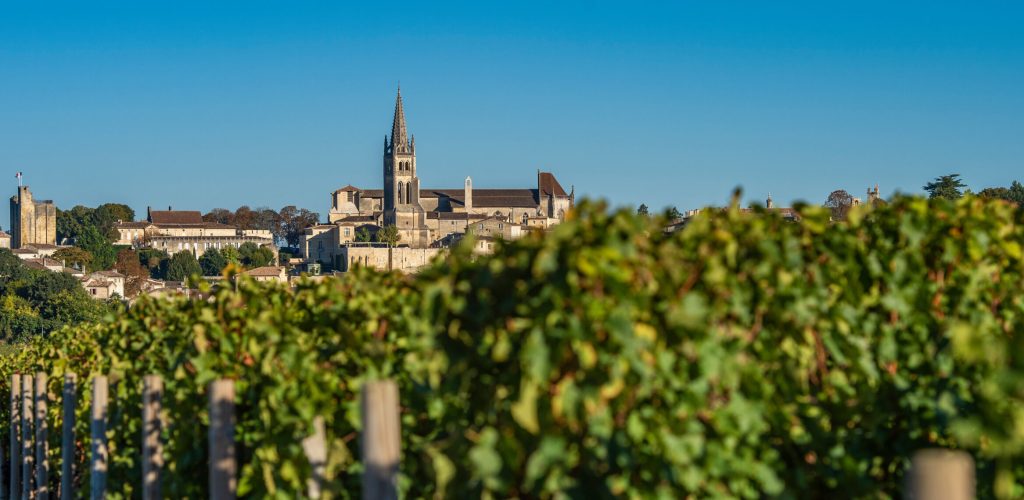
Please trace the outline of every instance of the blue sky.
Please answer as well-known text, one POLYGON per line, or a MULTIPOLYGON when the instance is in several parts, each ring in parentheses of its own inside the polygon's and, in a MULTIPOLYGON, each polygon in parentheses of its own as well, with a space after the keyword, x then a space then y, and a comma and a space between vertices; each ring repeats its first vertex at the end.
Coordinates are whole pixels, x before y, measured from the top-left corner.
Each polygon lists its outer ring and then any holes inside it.
MULTIPOLYGON (((146 206, 200 209, 296 204, 327 214, 329 191, 344 185, 379 188, 383 137, 390 129, 395 87, 401 81, 410 131, 417 136, 419 171, 424 187, 457 187, 468 174, 479 187, 532 187, 537 169, 550 170, 580 195, 606 198, 616 205, 677 206, 682 209, 726 202, 733 187, 742 186, 748 198, 822 202, 832 189, 843 188, 858 196, 878 182, 883 193, 916 192, 935 175, 958 172, 975 190, 1024 178, 1024 5, 1020 2, 722 2, 360 2, 130 2, 87 5, 83 2, 0 2, 0 171, 13 195, 19 170, 38 197, 54 199, 60 208, 123 201, 143 213, 146 206)), ((9 226, 4 202, 0 225, 9 226)))

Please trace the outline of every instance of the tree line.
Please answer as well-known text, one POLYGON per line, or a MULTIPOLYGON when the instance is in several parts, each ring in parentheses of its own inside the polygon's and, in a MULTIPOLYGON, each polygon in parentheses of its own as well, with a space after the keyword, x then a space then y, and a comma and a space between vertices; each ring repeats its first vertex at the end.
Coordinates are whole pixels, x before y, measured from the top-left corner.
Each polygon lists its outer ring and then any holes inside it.
POLYGON ((298 247, 301 243, 305 229, 318 223, 320 218, 319 213, 292 205, 288 205, 276 211, 268 207, 258 207, 254 209, 243 205, 233 212, 224 208, 215 208, 202 216, 204 221, 232 225, 244 230, 269 230, 278 242, 284 242, 290 247, 298 247))

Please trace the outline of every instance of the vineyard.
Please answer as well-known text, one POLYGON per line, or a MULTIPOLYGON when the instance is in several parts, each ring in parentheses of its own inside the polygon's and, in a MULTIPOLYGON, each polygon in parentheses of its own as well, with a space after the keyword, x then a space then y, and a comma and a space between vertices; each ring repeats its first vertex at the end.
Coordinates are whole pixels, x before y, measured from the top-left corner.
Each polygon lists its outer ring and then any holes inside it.
POLYGON ((663 233, 661 221, 586 203, 550 233, 503 244, 493 256, 475 258, 466 247, 414 278, 357 268, 342 279, 301 283, 294 291, 241 279, 237 289, 210 290, 211 300, 145 300, 98 323, 71 327, 7 350, 0 358, 0 392, 8 393, 13 374, 47 373, 50 478, 55 492, 61 467, 61 395, 65 374, 77 375, 75 492, 89 492, 90 380, 103 374, 109 381, 107 494, 112 498, 140 497, 143 377, 158 374, 163 380, 163 495, 174 498, 207 498, 208 386, 217 379, 234 380, 239 496, 292 498, 305 496, 313 470, 301 444, 322 423, 326 445, 322 490, 328 499, 361 496, 360 392, 366 380, 395 380, 400 398, 401 460, 399 489, 406 498, 813 497, 871 497, 899 495, 913 452, 927 447, 966 450, 976 462, 978 495, 1024 497, 1024 232, 1024 217, 1014 205, 967 198, 954 203, 908 198, 870 209, 856 208, 845 223, 831 224, 823 208, 803 207, 801 223, 733 209, 702 213, 676 234, 663 233))

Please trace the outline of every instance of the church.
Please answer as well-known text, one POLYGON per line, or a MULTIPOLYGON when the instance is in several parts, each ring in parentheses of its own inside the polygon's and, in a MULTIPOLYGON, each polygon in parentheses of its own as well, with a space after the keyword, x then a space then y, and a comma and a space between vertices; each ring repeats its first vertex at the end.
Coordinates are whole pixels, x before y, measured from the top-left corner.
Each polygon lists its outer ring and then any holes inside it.
POLYGON ((391 137, 385 136, 382 163, 382 189, 363 189, 349 185, 332 192, 329 224, 307 229, 307 240, 320 238, 315 244, 323 257, 318 257, 308 241, 303 244, 308 262, 335 263, 334 251, 357 241, 357 231, 372 231, 385 226, 396 226, 400 235, 399 246, 414 248, 436 248, 451 240, 452 234, 463 234, 472 227, 493 227, 502 234, 521 234, 512 225, 527 230, 542 230, 562 221, 574 204, 574 189, 566 191, 551 172, 536 171, 536 184, 529 187, 505 189, 483 189, 475 187, 469 176, 459 188, 422 188, 418 169, 415 138, 408 133, 400 88, 396 97, 391 137), (325 246, 334 247, 325 253, 325 246))

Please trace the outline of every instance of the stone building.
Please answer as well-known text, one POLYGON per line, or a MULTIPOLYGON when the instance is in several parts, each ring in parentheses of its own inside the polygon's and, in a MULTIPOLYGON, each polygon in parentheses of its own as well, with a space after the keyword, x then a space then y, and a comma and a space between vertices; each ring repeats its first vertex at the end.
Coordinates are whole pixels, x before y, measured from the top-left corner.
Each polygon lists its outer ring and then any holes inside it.
POLYGON ((451 189, 422 188, 417 161, 415 138, 408 133, 400 89, 396 98, 390 139, 385 135, 383 151, 383 189, 363 189, 348 185, 331 193, 330 224, 307 229, 302 249, 306 261, 333 265, 337 269, 349 268, 355 256, 370 261, 366 253, 380 251, 371 246, 357 252, 346 252, 341 249, 357 241, 360 230, 374 234, 382 226, 396 226, 400 236, 399 245, 417 249, 438 248, 451 239, 448 235, 465 233, 474 223, 490 219, 509 228, 504 233, 520 235, 523 231, 510 229, 511 226, 547 228, 561 221, 574 204, 574 190, 566 191, 552 173, 537 171, 535 187, 508 189, 483 189, 475 187, 471 178, 467 176, 462 187, 451 189))
POLYGON ((136 248, 152 248, 164 251, 171 255, 181 251, 190 251, 198 258, 210 248, 223 249, 229 247, 239 248, 244 243, 251 243, 269 248, 277 254, 272 233, 266 230, 242 230, 232 226, 203 220, 200 211, 174 211, 169 207, 167 211, 155 211, 147 208, 147 220, 138 222, 120 222, 115 226, 120 236, 115 245, 130 245, 136 248))
POLYGON ((11 247, 16 249, 23 246, 36 244, 45 245, 56 245, 56 208, 52 200, 35 201, 28 186, 19 186, 17 195, 11 197, 10 201, 11 235, 11 247))
POLYGON ((0 231, 0 248, 5 249, 11 249, 11 236, 7 233, 1 230, 0 231))

